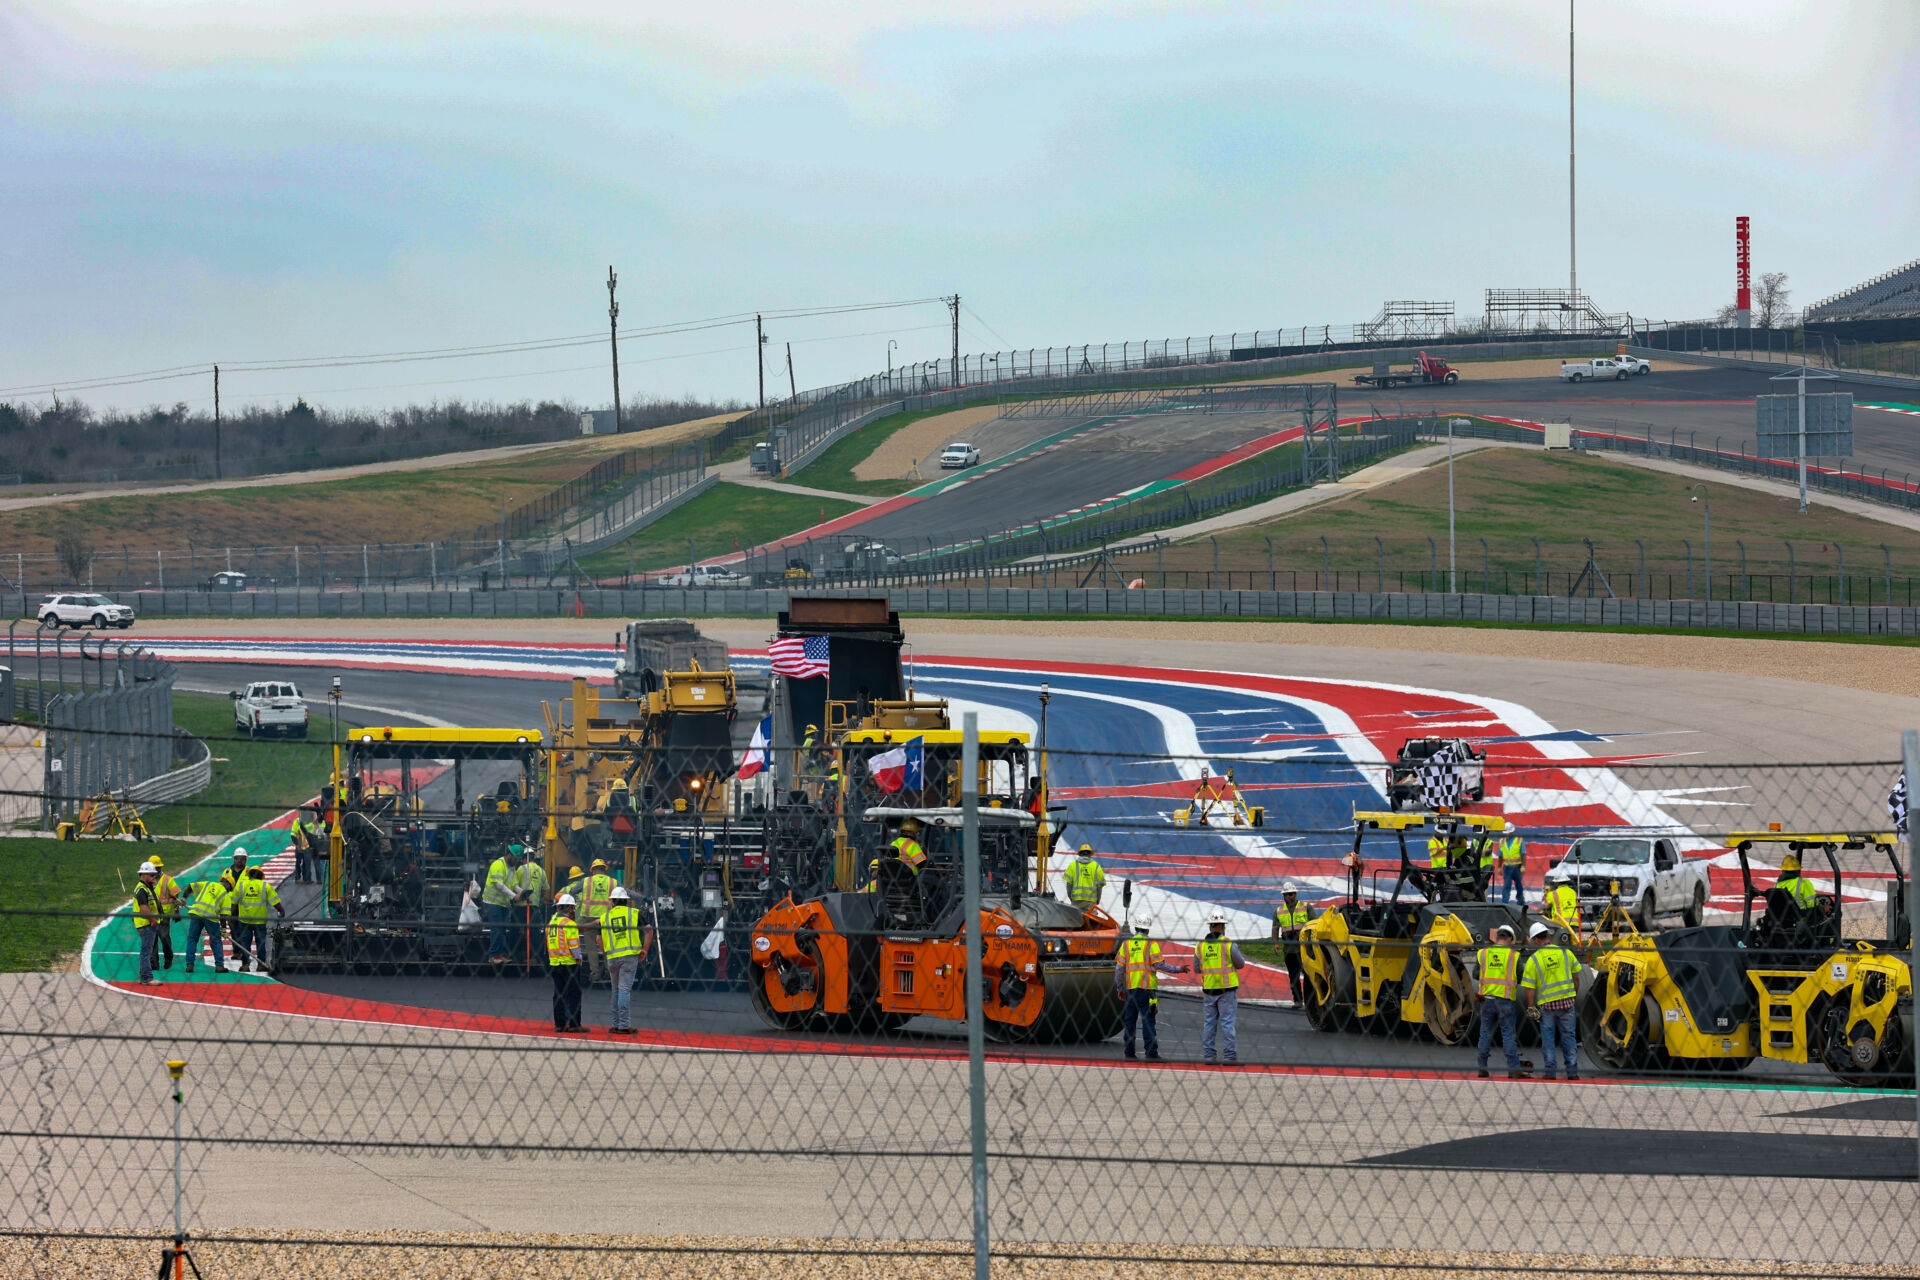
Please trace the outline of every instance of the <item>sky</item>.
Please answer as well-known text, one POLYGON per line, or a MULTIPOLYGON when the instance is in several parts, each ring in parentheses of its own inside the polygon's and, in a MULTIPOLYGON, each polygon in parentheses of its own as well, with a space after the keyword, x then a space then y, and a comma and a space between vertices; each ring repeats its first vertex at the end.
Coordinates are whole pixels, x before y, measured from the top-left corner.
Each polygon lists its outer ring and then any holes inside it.
MULTIPOLYGON (((705 319, 962 295, 962 350, 979 352, 1365 321, 1388 299, 1439 299, 1477 316, 1485 289, 1567 283, 1567 7, 1556 0, 1183 4, 1136 0, 971 0, 966 6, 675 0, 7 0, 0 8, 0 399, 48 401, 47 387, 156 370, 192 373, 79 393, 94 406, 210 405, 210 364, 223 362, 222 401, 373 406, 451 399, 608 404, 606 271, 618 270, 622 330, 674 328, 705 319), (235 367, 573 338, 524 352, 295 369, 235 367)), ((1733 218, 1752 216, 1754 272, 1784 270, 1803 304, 1920 255, 1920 3, 1903 0, 1578 0, 1578 281, 1604 310, 1678 319, 1710 314, 1733 294, 1733 218)), ((947 308, 928 303, 768 321, 767 389, 786 389, 786 343, 804 389, 947 353, 947 308)), ((754 398, 752 321, 621 339, 623 393, 754 398)))

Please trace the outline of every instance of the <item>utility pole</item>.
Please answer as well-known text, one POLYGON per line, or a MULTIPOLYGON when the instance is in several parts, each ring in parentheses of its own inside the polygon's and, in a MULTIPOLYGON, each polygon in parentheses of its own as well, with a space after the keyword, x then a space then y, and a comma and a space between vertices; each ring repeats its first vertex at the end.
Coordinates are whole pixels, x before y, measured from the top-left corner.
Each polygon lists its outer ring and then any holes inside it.
POLYGON ((221 412, 220 389, 220 372, 217 363, 213 368, 214 414, 214 450, 215 480, 221 479, 221 412))
POLYGON ((791 351, 791 345, 790 341, 785 344, 787 369, 789 374, 790 390, 790 399, 797 399, 797 388, 795 384, 794 372, 791 351))
POLYGON ((952 346, 952 386, 959 386, 960 367, 959 340, 959 319, 960 297, 957 293, 949 299, 951 318, 952 346))
POLYGON ((614 432, 618 435, 622 431, 617 340, 617 320, 619 309, 615 295, 617 277, 610 264, 607 282, 609 297, 610 344, 612 363, 614 432))
MULTIPOLYGON (((1575 53, 1574 32, 1575 0, 1569 0, 1569 271, 1570 289, 1569 308, 1576 306, 1578 301, 1575 202, 1575 53)), ((1570 324, 1578 321, 1577 313, 1569 310, 1570 324)))
POLYGON ((763 330, 762 317, 756 314, 756 353, 758 384, 758 406, 764 410, 765 402, 764 377, 764 346, 767 340, 763 330))

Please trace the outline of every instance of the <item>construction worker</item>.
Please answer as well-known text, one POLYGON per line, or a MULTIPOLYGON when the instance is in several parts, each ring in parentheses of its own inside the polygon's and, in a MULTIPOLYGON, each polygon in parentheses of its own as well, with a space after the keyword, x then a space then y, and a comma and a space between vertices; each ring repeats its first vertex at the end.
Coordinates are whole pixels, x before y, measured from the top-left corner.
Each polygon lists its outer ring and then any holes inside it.
POLYGON ((1513 945, 1515 934, 1511 926, 1502 924, 1493 928, 1488 945, 1480 949, 1475 956, 1478 977, 1476 995, 1480 1003, 1480 1031, 1478 1047, 1478 1077, 1489 1078, 1488 1064, 1495 1028, 1499 1029, 1510 1080, 1531 1078, 1518 1056, 1516 1018, 1519 975, 1519 956, 1513 945))
POLYGON ((1271 939, 1280 943, 1289 978, 1290 1008, 1300 1008, 1305 987, 1305 979, 1299 943, 1299 930, 1311 921, 1310 909, 1299 903, 1297 886, 1289 883, 1284 886, 1282 904, 1274 911, 1271 939))
POLYGON ((1223 911, 1216 909, 1209 915, 1209 934, 1195 947, 1196 967, 1201 976, 1203 992, 1203 1061, 1209 1065, 1214 1062, 1217 1038, 1226 1064, 1237 1063, 1236 1014, 1240 972, 1246 962, 1240 948, 1224 936, 1227 918, 1223 911))
POLYGON ((870 861, 868 869, 868 878, 865 884, 861 887, 860 892, 869 893, 875 893, 879 892, 880 867, 881 861, 878 857, 870 861))
POLYGON ((1106 877, 1104 870, 1096 860, 1091 845, 1083 843, 1079 848, 1077 858, 1067 866, 1062 878, 1071 904, 1082 908, 1100 905, 1106 877))
POLYGON ((585 980, 596 983, 605 979, 608 973, 601 931, 603 917, 612 900, 612 891, 617 885, 604 860, 595 859, 584 881, 583 892, 576 897, 581 937, 589 972, 584 976, 585 980))
POLYGON ((222 935, 222 922, 229 910, 231 894, 218 878, 198 881, 188 886, 186 899, 187 927, 185 943, 185 972, 191 973, 195 971, 202 933, 207 937, 212 953, 214 971, 219 972, 225 969, 225 954, 222 935))
POLYGON ((159 871, 151 862, 142 862, 137 871, 137 884, 133 895, 134 917, 139 960, 139 985, 161 985, 153 971, 159 933, 162 926, 162 915, 156 887, 159 871))
POLYGON ((161 911, 161 918, 158 928, 158 968, 171 970, 174 959, 172 928, 181 915, 182 890, 177 881, 166 872, 162 858, 152 855, 148 860, 157 870, 154 889, 161 911))
POLYGON ((274 886, 264 879, 264 869, 259 866, 250 866, 234 892, 233 914, 235 930, 234 943, 236 961, 244 958, 247 971, 263 972, 268 962, 265 943, 269 907, 283 918, 287 914, 274 886))
POLYGON ((1449 865, 1450 841, 1445 835, 1436 833, 1430 836, 1427 842, 1428 864, 1430 869, 1446 869, 1449 865))
POLYGON ((1483 833, 1478 839, 1478 868, 1480 880, 1485 897, 1490 901, 1492 887, 1499 874, 1499 852, 1491 835, 1483 833))
POLYGON ((1578 1080, 1575 1008, 1579 962, 1571 951, 1554 941, 1552 928, 1537 919, 1529 928, 1530 951, 1523 964, 1520 988, 1524 1006, 1538 1011, 1543 1055, 1543 1077, 1555 1079, 1556 1043, 1564 1060, 1567 1080, 1578 1080))
POLYGON ((629 892, 625 887, 617 885, 611 891, 610 903, 601 920, 603 947, 611 983, 611 1032, 620 1035, 631 1035, 630 1008, 631 991, 639 965, 651 948, 652 932, 637 909, 631 905, 629 892))
POLYGON ((1134 918, 1134 933, 1123 941, 1116 955, 1116 982, 1123 994, 1123 1055, 1130 1060, 1135 1058, 1135 1028, 1139 1024, 1145 1055, 1148 1060, 1159 1060, 1157 1033, 1157 990, 1159 973, 1185 973, 1188 966, 1162 961, 1162 946, 1148 937, 1153 917, 1142 912, 1134 918))
POLYGON ((1565 881, 1546 887, 1543 903, 1544 913, 1551 920, 1565 927, 1575 938, 1579 938, 1580 916, 1577 891, 1571 883, 1565 881))
POLYGON ((1784 891, 1792 902, 1803 911, 1815 907, 1817 899, 1816 891, 1812 883, 1801 877, 1801 861, 1797 853, 1789 852, 1781 860, 1780 873, 1774 888, 1784 891))
POLYGON ((317 879, 315 865, 315 852, 320 841, 324 840, 324 830, 317 822, 310 820, 307 810, 297 811, 291 833, 291 842, 295 857, 294 879, 295 883, 314 883, 317 879))
POLYGON ((540 859, 529 855, 512 876, 509 884, 522 896, 520 904, 530 913, 531 923, 542 923, 542 909, 545 903, 548 881, 540 859))
POLYGON ((520 891, 516 886, 517 873, 524 855, 523 845, 510 844, 504 854, 493 861, 489 868, 483 888, 481 905, 483 922, 489 929, 489 962, 496 967, 506 964, 511 950, 508 923, 511 910, 518 903, 520 891))
POLYGON ((816 724, 807 724, 800 746, 803 772, 813 772, 817 770, 819 751, 819 730, 816 724))
POLYGON ((890 842, 889 846, 893 851, 893 856, 917 877, 926 861, 925 851, 917 839, 920 828, 919 820, 909 817, 901 822, 897 834, 890 842))
POLYGON ((219 883, 226 894, 226 924, 229 937, 233 936, 234 916, 233 918, 234 894, 245 873, 248 856, 244 850, 237 850, 233 853, 229 867, 220 874, 219 883))
POLYGON ((545 927, 547 961, 552 981, 552 1007, 554 1030, 564 1033, 584 1030, 580 1021, 582 992, 579 975, 582 954, 581 931, 575 920, 576 903, 572 896, 562 892, 555 900, 554 910, 545 927))
POLYGON ((1516 829, 1509 826, 1504 836, 1497 844, 1504 875, 1501 902, 1517 902, 1524 907, 1526 901, 1523 882, 1525 847, 1522 838, 1516 829))

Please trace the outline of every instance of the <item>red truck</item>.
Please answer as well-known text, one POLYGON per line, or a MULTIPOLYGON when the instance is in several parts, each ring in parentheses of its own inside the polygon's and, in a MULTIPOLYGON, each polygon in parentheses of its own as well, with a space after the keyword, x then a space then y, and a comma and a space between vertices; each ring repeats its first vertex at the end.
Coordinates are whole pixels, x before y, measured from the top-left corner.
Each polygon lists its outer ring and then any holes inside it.
POLYGON ((1459 373, 1443 360, 1430 356, 1423 351, 1418 354, 1415 364, 1409 368, 1391 369, 1385 361, 1376 361, 1372 373, 1353 375, 1356 384, 1380 387, 1389 387, 1405 384, 1434 384, 1451 385, 1459 381, 1459 373))

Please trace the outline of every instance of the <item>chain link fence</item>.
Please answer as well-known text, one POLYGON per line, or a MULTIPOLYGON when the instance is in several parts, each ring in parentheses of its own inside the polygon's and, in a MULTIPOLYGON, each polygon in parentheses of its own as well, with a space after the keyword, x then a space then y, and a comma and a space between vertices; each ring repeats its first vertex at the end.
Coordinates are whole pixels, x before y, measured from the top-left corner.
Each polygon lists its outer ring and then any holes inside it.
MULTIPOLYGON (((252 811, 199 801, 200 829, 238 833, 200 860, 159 841, 187 895, 237 860, 277 887, 264 941, 218 919, 189 938, 178 918, 144 929, 119 884, 145 850, 111 841, 18 843, 10 883, 86 885, 69 907, 7 897, 8 933, 58 932, 78 974, 9 950, 0 1041, 13 1069, 0 1082, 0 1256, 29 1275, 117 1274, 152 1265, 179 1230, 202 1275, 286 1274, 324 1252, 336 1271, 460 1275, 561 1266, 576 1274, 955 1275, 981 1260, 999 1274, 1906 1275, 1915 1273, 1920 1127, 1912 1090, 1910 851, 1888 790, 1920 749, 1840 763, 1710 763, 1591 756, 1553 742, 1495 740, 1383 758, 1277 704, 1206 731, 1198 754, 1126 748, 1094 717, 1056 713, 1037 738, 1000 731, 896 743, 878 737, 818 749, 776 738, 771 766, 742 781, 740 749, 668 748, 616 805, 541 802, 547 749, 510 746, 491 759, 365 743, 343 792, 322 798, 322 837, 252 825, 252 811), (636 914, 583 875, 577 888, 603 923, 579 954, 553 896, 604 851, 636 914), (485 886, 517 840, 535 846, 542 870, 496 911, 485 886), (691 775, 720 777, 724 803, 678 808, 691 775), (139 954, 160 931, 175 962, 142 986, 139 954), (255 963, 215 968, 209 939, 225 935, 255 963), (185 1063, 177 1134, 168 1060, 185 1063), (1547 880, 1573 890, 1565 910, 1543 900, 1547 880)), ((260 745, 259 768, 307 780, 325 744, 260 745)))

